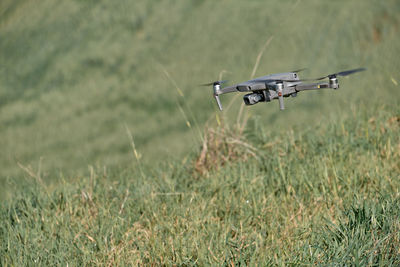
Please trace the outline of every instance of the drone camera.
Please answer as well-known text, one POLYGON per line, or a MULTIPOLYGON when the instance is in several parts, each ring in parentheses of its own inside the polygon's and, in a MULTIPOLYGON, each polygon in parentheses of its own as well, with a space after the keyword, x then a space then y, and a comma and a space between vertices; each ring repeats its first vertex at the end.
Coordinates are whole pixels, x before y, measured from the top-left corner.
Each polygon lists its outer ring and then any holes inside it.
POLYGON ((247 105, 252 105, 256 104, 261 101, 263 100, 263 95, 258 93, 251 93, 253 94, 248 94, 243 97, 244 103, 247 105))

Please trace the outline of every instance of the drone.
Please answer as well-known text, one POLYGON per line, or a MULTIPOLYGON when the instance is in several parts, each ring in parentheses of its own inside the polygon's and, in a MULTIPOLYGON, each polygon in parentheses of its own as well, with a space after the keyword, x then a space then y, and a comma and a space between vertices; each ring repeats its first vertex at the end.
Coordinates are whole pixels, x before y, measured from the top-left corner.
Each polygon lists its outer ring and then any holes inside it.
POLYGON ((223 88, 221 88, 221 84, 226 83, 226 80, 203 84, 200 86, 213 86, 213 95, 216 100, 219 109, 222 111, 222 105, 218 95, 234 92, 252 92, 243 96, 243 100, 246 105, 253 105, 262 102, 270 102, 271 100, 278 99, 280 110, 285 110, 283 98, 286 97, 296 97, 298 92, 309 90, 329 89, 339 89, 339 85, 338 76, 345 76, 366 70, 364 67, 350 70, 338 72, 314 79, 300 79, 298 73, 304 69, 295 70, 290 72, 267 75, 244 82, 223 88), (314 83, 305 83, 303 82, 314 81, 314 83), (321 81, 327 79, 327 81, 321 81))

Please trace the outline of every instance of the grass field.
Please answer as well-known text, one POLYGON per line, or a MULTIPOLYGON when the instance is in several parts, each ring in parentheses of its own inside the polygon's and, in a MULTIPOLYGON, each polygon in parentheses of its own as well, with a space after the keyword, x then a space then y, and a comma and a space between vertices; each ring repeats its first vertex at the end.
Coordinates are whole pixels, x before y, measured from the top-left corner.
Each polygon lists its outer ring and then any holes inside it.
POLYGON ((373 1, 248 1, 65 1, 5 0, 0 3, 0 160, 1 203, 0 252, 2 265, 71 265, 182 264, 189 265, 274 264, 400 265, 399 203, 400 143, 399 137, 400 5, 397 0, 373 1), (337 91, 307 92, 286 101, 286 111, 280 112, 276 102, 246 108, 238 120, 241 97, 222 96, 223 106, 233 105, 226 111, 218 114, 210 89, 196 86, 222 77, 234 83, 256 76, 302 68, 309 67, 300 77, 315 77, 336 71, 365 66, 368 71, 341 80, 341 89, 337 91))
POLYGON ((221 265, 244 264, 313 265, 317 264, 386 266, 400 264, 400 198, 399 191, 400 156, 399 117, 392 116, 398 109, 353 114, 346 120, 304 130, 283 132, 281 136, 269 135, 267 129, 255 121, 252 125, 249 145, 257 147, 253 155, 239 142, 226 142, 234 146, 240 158, 248 158, 245 162, 238 160, 217 169, 212 168, 202 175, 194 168, 193 157, 185 163, 178 162, 157 168, 129 169, 123 172, 109 173, 102 169, 92 168, 89 176, 77 177, 51 189, 40 181, 40 176, 33 174, 30 180, 25 181, 22 193, 2 206, 0 217, 2 222, 0 229, 2 265, 22 265, 34 263, 44 265, 124 265, 129 264, 162 265, 221 265))

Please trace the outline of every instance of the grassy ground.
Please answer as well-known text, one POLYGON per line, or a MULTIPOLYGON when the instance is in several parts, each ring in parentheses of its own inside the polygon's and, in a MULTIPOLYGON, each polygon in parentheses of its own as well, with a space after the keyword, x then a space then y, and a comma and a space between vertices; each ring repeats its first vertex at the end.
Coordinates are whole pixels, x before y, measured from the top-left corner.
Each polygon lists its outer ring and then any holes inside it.
POLYGON ((0 1, 0 199, 0 253, 1 265, 76 265, 89 264, 112 265, 134 263, 148 264, 229 265, 233 263, 293 265, 301 264, 368 265, 399 265, 399 195, 400 151, 399 130, 400 64, 396 56, 400 53, 400 6, 396 0, 380 1, 256 1, 66 1, 57 4, 47 0, 0 1), (308 67, 301 77, 312 77, 355 67, 367 67, 367 71, 342 80, 339 91, 307 92, 286 100, 287 111, 279 112, 277 103, 261 104, 239 111, 241 96, 222 96, 223 106, 233 103, 229 110, 218 114, 210 89, 194 86, 221 77, 236 82, 256 76, 308 67))
POLYGON ((252 123, 246 136, 251 142, 233 136, 225 141, 228 148, 222 154, 228 158, 235 149, 239 158, 230 164, 206 169, 202 175, 194 168, 197 155, 193 155, 185 162, 151 168, 135 168, 124 172, 110 173, 101 169, 91 169, 91 174, 65 182, 52 190, 40 181, 40 175, 34 173, 25 183, 24 191, 12 200, 2 204, 0 216, 2 222, 0 230, 2 265, 40 264, 45 265, 124 265, 130 263, 153 265, 165 264, 204 265, 260 264, 309 265, 321 264, 387 266, 400 264, 400 194, 400 138, 398 134, 400 126, 399 108, 379 110, 356 111, 347 119, 299 131, 293 129, 278 136, 269 135, 258 119, 252 123))
MULTIPOLYGON (((130 148, 125 125, 130 129, 144 161, 150 162, 172 156, 179 160, 185 155, 196 150, 200 141, 196 128, 201 128, 216 110, 210 89, 197 87, 197 84, 215 80, 224 69, 223 77, 235 83, 250 78, 257 56, 269 38, 274 37, 264 52, 254 76, 309 67, 302 77, 312 77, 359 66, 368 67, 368 72, 341 81, 342 92, 312 92, 301 94, 299 98, 286 101, 287 111, 279 112, 276 103, 251 107, 251 114, 261 115, 263 123, 270 125, 269 131, 278 131, 305 124, 317 125, 323 121, 339 118, 350 111, 351 104, 371 105, 375 103, 398 104, 399 61, 392 55, 399 54, 399 6, 396 1, 336 1, 328 3, 317 1, 262 1, 242 2, 188 1, 64 1, 55 5, 52 1, 6 1, 0 3, 0 146, 2 150, 0 161, 2 181, 7 177, 15 179, 23 173, 18 164, 37 166, 40 160, 48 181, 61 172, 67 175, 86 172, 88 165, 124 167, 130 162, 130 148), (187 119, 193 128, 187 128, 187 119), (184 95, 178 93, 176 85, 184 95)), ((224 105, 231 101, 232 96, 221 97, 224 105)), ((242 101, 238 96, 234 106, 239 106, 242 101)))

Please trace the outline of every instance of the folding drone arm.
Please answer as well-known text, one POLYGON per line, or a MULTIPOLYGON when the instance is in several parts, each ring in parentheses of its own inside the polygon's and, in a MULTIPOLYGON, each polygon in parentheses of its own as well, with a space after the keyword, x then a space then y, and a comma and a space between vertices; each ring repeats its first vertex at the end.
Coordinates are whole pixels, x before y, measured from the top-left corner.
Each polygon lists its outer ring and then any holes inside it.
POLYGON ((221 89, 220 83, 214 83, 213 85, 214 97, 217 103, 219 109, 222 111, 222 105, 219 98, 219 95, 227 93, 234 92, 238 91, 236 86, 232 86, 226 87, 221 89))
POLYGON ((238 92, 236 84, 235 86, 231 86, 220 89, 219 88, 218 95, 223 94, 234 92, 238 92))
POLYGON ((316 90, 329 88, 336 89, 338 88, 338 84, 336 79, 336 81, 322 82, 307 84, 295 84, 297 85, 282 88, 282 83, 280 88, 278 87, 277 86, 275 90, 269 90, 269 99, 278 99, 279 101, 279 106, 281 110, 285 110, 284 104, 283 97, 296 96, 297 93, 301 91, 312 90, 316 90))
POLYGON ((300 84, 295 86, 296 93, 297 92, 308 90, 315 90, 333 88, 331 89, 336 89, 338 88, 338 84, 336 84, 336 85, 329 82, 318 82, 320 83, 304 84, 300 84))

